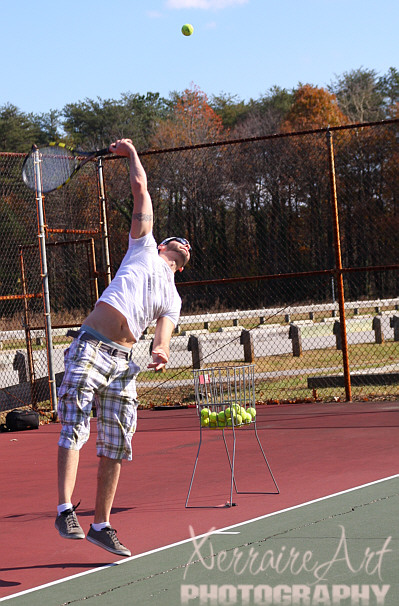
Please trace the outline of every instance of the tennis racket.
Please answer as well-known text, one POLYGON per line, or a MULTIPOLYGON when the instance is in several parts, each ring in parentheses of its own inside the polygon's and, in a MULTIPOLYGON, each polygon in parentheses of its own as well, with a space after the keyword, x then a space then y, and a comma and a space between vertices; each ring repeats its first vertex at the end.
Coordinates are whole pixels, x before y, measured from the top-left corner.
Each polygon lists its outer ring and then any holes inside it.
POLYGON ((47 147, 38 148, 34 145, 24 161, 22 169, 22 176, 25 183, 31 190, 36 190, 37 185, 36 172, 37 168, 35 165, 39 162, 41 182, 41 193, 48 193, 62 187, 89 161, 99 156, 107 155, 109 152, 108 148, 92 152, 85 152, 74 150, 61 143, 50 143, 47 147))

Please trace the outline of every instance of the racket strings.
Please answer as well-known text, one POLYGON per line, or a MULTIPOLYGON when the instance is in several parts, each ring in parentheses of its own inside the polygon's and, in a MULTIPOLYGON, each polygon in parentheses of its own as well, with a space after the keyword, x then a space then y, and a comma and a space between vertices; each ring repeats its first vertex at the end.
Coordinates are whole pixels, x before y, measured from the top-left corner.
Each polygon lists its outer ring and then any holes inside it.
MULTIPOLYGON (((78 158, 65 148, 50 147, 41 148, 39 156, 41 177, 41 189, 43 193, 47 193, 59 187, 68 181, 78 166, 78 158)), ((23 178, 27 186, 32 189, 36 189, 35 151, 30 154, 25 163, 23 171, 23 178)))

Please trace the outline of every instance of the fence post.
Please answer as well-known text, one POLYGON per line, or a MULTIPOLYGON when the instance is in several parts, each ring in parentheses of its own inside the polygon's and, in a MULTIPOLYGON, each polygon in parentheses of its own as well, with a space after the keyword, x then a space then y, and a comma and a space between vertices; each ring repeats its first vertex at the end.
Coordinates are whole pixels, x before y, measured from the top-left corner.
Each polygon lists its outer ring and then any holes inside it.
POLYGON ((394 329, 394 341, 399 341, 399 316, 396 316, 396 315, 390 318, 390 327, 394 329))
POLYGON ((302 354, 302 350, 301 331, 300 327, 292 323, 291 322, 289 330, 289 337, 292 341, 292 348, 294 357, 300 357, 302 354))
POLYGON ((54 416, 58 417, 57 394, 54 365, 50 300, 49 281, 46 246, 46 230, 42 187, 40 162, 42 162, 38 148, 37 147, 34 156, 34 166, 36 189, 36 206, 37 210, 39 253, 42 283, 42 293, 44 305, 44 319, 48 369, 48 377, 50 401, 54 416))
POLYGON ((109 244, 108 217, 104 182, 103 165, 102 158, 98 157, 96 165, 97 181, 98 193, 100 205, 100 223, 101 241, 105 270, 106 285, 108 286, 111 281, 111 264, 109 244))
POLYGON ((340 323, 339 324, 341 333, 340 340, 340 348, 342 352, 343 371, 345 383, 345 392, 347 401, 352 401, 351 385, 346 324, 344 290, 342 270, 342 262, 340 236, 337 195, 335 169, 334 149, 332 135, 329 127, 327 130, 327 144, 329 168, 331 199, 332 213, 334 236, 335 262, 335 270, 334 275, 337 285, 340 323))
POLYGON ((251 331, 246 330, 242 330, 240 338, 240 343, 244 348, 244 361, 247 363, 253 363, 255 359, 254 351, 254 347, 252 335, 251 331))
POLYGON ((27 288, 24 256, 23 251, 23 246, 19 245, 20 257, 20 261, 21 277, 22 289, 24 297, 23 302, 24 308, 23 325, 25 332, 25 336, 27 356, 27 364, 29 372, 29 378, 31 389, 31 399, 33 408, 36 407, 38 400, 38 395, 36 385, 32 345, 32 338, 30 326, 29 308, 27 296, 27 288))
POLYGON ((27 376, 26 362, 25 355, 21 351, 17 351, 14 358, 13 363, 13 369, 18 372, 18 379, 19 383, 24 383, 28 381, 27 376))
POLYGON ((191 334, 188 341, 188 351, 192 351, 192 361, 193 369, 201 369, 201 363, 203 358, 202 353, 202 345, 200 342, 199 338, 191 334))
POLYGON ((384 336, 382 328, 382 322, 381 317, 377 316, 373 318, 372 327, 375 333, 375 343, 380 344, 384 343, 384 336))
POLYGON ((336 349, 338 350, 342 350, 342 337, 340 321, 336 320, 334 323, 333 328, 333 334, 335 335, 336 339, 336 349))

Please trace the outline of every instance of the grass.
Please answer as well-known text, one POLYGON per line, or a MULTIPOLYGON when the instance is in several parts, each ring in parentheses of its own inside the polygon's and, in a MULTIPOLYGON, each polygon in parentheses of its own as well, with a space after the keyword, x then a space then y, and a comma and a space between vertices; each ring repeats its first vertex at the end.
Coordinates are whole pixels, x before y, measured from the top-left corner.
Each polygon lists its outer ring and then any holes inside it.
MULTIPOLYGON (((26 339, 14 339, 12 340, 2 341, 2 347, 0 351, 13 351, 19 349, 26 349, 26 339)), ((71 338, 62 336, 58 337, 52 337, 53 345, 68 346, 71 342, 71 338)), ((46 339, 42 338, 42 343, 37 345, 35 341, 36 340, 32 339, 32 350, 37 351, 46 350, 46 345, 45 340, 46 339)))
MULTIPOLYGON (((256 380, 256 398, 259 403, 272 403, 286 401, 311 401, 315 399, 326 401, 345 400, 345 390, 341 388, 328 388, 318 389, 316 393, 307 387, 307 377, 315 375, 335 375, 343 373, 342 352, 334 349, 304 351, 301 357, 294 357, 290 354, 258 358, 255 362, 255 374, 293 371, 299 374, 288 376, 279 376, 256 380)), ((139 397, 142 407, 152 407, 155 401, 159 404, 195 403, 194 386, 178 386, 178 380, 193 379, 191 367, 185 369, 170 369, 156 376, 151 372, 144 372, 139 375, 138 387, 139 397), (146 382, 159 380, 159 387, 146 389, 146 382), (177 382, 176 387, 169 388, 170 382, 177 382), (161 389, 164 383, 168 384, 168 389, 161 389)), ((399 343, 390 341, 381 344, 361 344, 349 346, 350 373, 361 370, 381 368, 391 364, 399 364, 399 343)), ((385 388, 369 386, 351 388, 353 399, 393 399, 399 397, 399 385, 385 388)), ((204 368, 231 366, 243 364, 242 359, 235 362, 208 365, 204 364, 204 368)))
MULTIPOLYGON (((284 313, 268 318, 267 313, 265 309, 265 320, 264 324, 260 324, 258 318, 247 318, 243 317, 237 318, 239 326, 248 329, 252 329, 258 326, 279 325, 282 327, 288 327, 289 325, 286 320, 284 313)), ((326 334, 332 334, 333 322, 331 312, 325 311, 319 311, 313 313, 313 325, 308 327, 303 327, 303 329, 312 331, 319 329, 321 335, 326 334), (328 318, 329 322, 323 322, 328 318)), ((346 321, 354 320, 358 320, 357 327, 364 321, 364 331, 371 328, 365 328, 371 326, 372 319, 376 314, 374 307, 362 309, 360 315, 355 314, 353 309, 346 309, 346 321)), ((209 319, 209 332, 213 333, 218 331, 219 328, 231 328, 233 324, 231 319, 223 321, 216 317, 220 312, 215 312, 215 320, 209 319)), ((298 322, 310 319, 309 312, 290 314, 290 322, 298 322)), ((181 331, 187 331, 204 328, 204 321, 196 323, 190 323, 190 325, 180 324, 181 331)), ((334 320, 339 320, 339 316, 334 316, 334 320)), ((153 329, 148 332, 153 332, 153 329)))
MULTIPOLYGON (((320 400, 326 401, 345 400, 345 390, 341 388, 328 388, 318 389, 316 394, 307 387, 307 376, 343 374, 343 363, 342 352, 333 348, 304 351, 300 357, 294 357, 290 354, 258 357, 255 361, 255 373, 276 373, 276 376, 256 380, 256 398, 259 403, 271 403, 320 400), (296 374, 283 377, 282 372, 286 373, 291 371, 296 374)), ((195 404, 195 399, 192 367, 176 369, 167 369, 163 372, 155 373, 151 370, 141 372, 137 384, 141 408, 150 408, 157 405, 195 404), (187 385, 180 385, 184 381, 187 385)), ((349 346, 350 373, 362 370, 383 368, 391 365, 399 366, 399 342, 387 341, 383 344, 365 343, 349 346)), ((368 386, 351 388, 353 399, 399 399, 399 385, 384 386, 368 386)), ((243 365, 242 359, 218 364, 204 364, 204 368, 243 365)), ((54 342, 61 345, 67 344, 71 340, 64 337, 55 337, 54 342)), ((11 348, 16 349, 16 342, 22 349, 26 345, 24 339, 18 342, 13 341, 11 348)), ((44 350, 45 346, 33 345, 34 350, 44 350)), ((4 343, 4 350, 11 349, 8 343, 4 343)), ((38 407, 45 409, 45 405, 41 402, 38 407)))
POLYGON ((175 380, 192 379, 193 375, 191 367, 190 368, 170 369, 166 369, 163 371, 154 372, 153 370, 145 370, 139 373, 139 383, 152 382, 157 381, 160 383, 167 381, 175 380))

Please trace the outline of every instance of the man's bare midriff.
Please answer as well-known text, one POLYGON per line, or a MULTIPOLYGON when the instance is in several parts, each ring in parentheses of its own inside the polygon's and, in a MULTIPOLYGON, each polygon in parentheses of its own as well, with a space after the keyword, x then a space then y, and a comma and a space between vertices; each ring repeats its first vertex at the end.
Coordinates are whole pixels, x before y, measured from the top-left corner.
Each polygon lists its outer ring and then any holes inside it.
POLYGON ((131 347, 136 341, 129 328, 125 317, 117 310, 108 304, 103 302, 99 302, 83 323, 88 326, 89 326, 101 334, 111 340, 126 347, 131 347))

